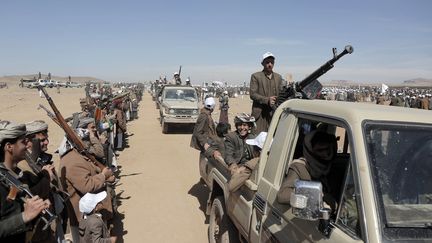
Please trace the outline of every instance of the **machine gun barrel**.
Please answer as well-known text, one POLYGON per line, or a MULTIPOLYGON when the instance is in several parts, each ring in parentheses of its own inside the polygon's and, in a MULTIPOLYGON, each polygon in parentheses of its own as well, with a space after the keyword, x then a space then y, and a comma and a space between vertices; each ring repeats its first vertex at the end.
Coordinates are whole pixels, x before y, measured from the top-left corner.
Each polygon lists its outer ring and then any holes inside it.
POLYGON ((315 80, 316 80, 328 71, 334 67, 334 63, 340 59, 343 56, 347 54, 351 54, 353 51, 353 47, 349 45, 347 45, 344 50, 343 52, 338 55, 336 55, 336 48, 333 48, 333 51, 334 57, 328 61, 319 68, 296 85, 297 92, 302 90, 308 85, 315 80))
POLYGON ((338 56, 336 48, 333 48, 333 58, 328 61, 300 82, 295 83, 281 87, 276 102, 274 109, 276 108, 285 101, 292 98, 307 98, 311 99, 316 97, 320 90, 321 90, 322 86, 317 79, 334 67, 334 63, 340 59, 343 55, 350 54, 353 52, 353 46, 347 45, 342 53, 341 52, 338 56), (309 91, 305 92, 306 89, 309 89, 309 91))

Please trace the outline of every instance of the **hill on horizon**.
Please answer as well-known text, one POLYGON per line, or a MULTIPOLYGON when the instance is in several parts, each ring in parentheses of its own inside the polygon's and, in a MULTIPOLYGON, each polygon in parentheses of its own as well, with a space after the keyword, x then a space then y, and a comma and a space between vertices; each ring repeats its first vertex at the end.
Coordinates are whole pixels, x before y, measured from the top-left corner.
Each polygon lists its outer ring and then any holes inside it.
MULTIPOLYGON (((20 80, 23 79, 32 79, 35 77, 37 78, 39 74, 28 74, 24 75, 12 75, 4 76, 0 77, 0 82, 4 82, 8 84, 19 84, 20 80)), ((80 83, 84 83, 88 81, 105 82, 105 80, 88 76, 71 76, 71 81, 73 82, 80 83)), ((58 76, 52 75, 51 78, 52 80, 64 82, 68 81, 68 77, 58 76)), ((41 74, 42 78, 47 78, 48 74, 41 74)))
POLYGON ((413 78, 415 79, 406 80, 402 82, 383 81, 379 82, 376 81, 372 82, 359 82, 351 80, 337 80, 325 81, 321 83, 325 86, 345 86, 364 85, 369 85, 378 86, 382 84, 385 84, 389 86, 412 86, 417 87, 417 86, 421 87, 425 86, 428 87, 432 87, 432 79, 418 78, 413 78))

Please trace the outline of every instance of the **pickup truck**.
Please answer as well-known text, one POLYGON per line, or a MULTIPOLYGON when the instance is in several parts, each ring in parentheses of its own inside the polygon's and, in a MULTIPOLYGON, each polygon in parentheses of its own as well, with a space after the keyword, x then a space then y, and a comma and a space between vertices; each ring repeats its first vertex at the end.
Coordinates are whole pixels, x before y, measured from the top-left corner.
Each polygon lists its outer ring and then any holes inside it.
POLYGON ((200 163, 200 175, 210 189, 206 212, 209 217, 209 242, 344 242, 432 242, 432 112, 424 110, 359 103, 332 101, 292 99, 281 104, 274 114, 258 164, 250 177, 241 188, 234 192, 229 192, 226 185, 231 177, 226 165, 221 161, 210 158, 204 165, 200 163), (337 202, 337 208, 331 212, 323 206, 321 183, 312 181, 297 181, 289 204, 278 203, 277 195, 291 162, 302 155, 303 136, 314 129, 321 129, 331 134, 335 134, 338 140, 338 151, 327 178, 333 195, 337 202))
POLYGON ((162 128, 162 133, 168 133, 170 126, 177 124, 181 124, 190 125, 192 128, 195 124, 199 114, 198 101, 196 90, 192 86, 172 85, 165 85, 160 92, 160 96, 158 97, 158 101, 160 105, 160 121, 162 128))

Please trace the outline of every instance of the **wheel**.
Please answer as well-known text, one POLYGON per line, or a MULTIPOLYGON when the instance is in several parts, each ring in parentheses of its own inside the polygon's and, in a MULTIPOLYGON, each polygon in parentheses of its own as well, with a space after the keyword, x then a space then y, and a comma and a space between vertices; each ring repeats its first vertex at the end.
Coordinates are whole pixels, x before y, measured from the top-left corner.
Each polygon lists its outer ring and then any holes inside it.
POLYGON ((169 124, 165 123, 164 119, 162 119, 162 125, 161 123, 162 129, 162 133, 166 134, 167 132, 168 134, 168 125, 169 124))
POLYGON ((161 108, 159 106, 159 104, 160 103, 156 102, 156 109, 157 109, 161 108))
POLYGON ((217 196, 213 201, 210 214, 209 225, 209 229, 208 233, 209 243, 228 243, 239 242, 238 232, 226 213, 226 211, 223 196, 217 196))

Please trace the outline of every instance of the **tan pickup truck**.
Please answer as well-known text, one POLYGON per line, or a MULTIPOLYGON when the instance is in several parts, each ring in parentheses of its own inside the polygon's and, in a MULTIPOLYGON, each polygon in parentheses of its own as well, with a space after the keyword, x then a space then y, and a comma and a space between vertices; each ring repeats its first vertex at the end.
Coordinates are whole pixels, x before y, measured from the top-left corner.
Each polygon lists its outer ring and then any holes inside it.
POLYGON ((275 112, 259 163, 249 180, 237 191, 230 193, 227 188, 227 182, 230 178, 227 167, 216 160, 210 159, 200 174, 211 190, 208 201, 207 212, 210 216, 209 242, 344 242, 432 242, 432 112, 417 109, 383 106, 371 104, 330 101, 293 99, 282 104, 275 112), (302 155, 302 144, 304 135, 318 127, 338 136, 338 153, 327 178, 338 207, 331 212, 323 207, 321 183, 308 181, 297 181, 295 191, 291 196, 291 204, 280 204, 277 200, 277 195, 292 160, 302 155))
POLYGON ((160 104, 160 121, 162 128, 162 133, 168 133, 169 127, 177 124, 188 125, 191 129, 195 124, 199 114, 198 99, 196 91, 193 87, 189 86, 175 85, 166 85, 162 88, 160 97, 158 97, 158 101, 160 104))

